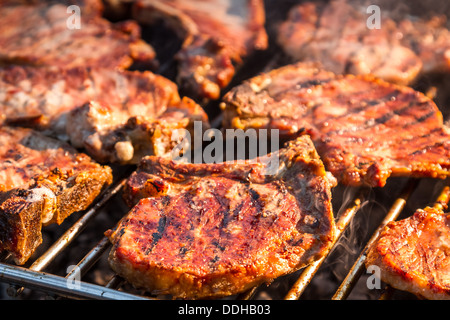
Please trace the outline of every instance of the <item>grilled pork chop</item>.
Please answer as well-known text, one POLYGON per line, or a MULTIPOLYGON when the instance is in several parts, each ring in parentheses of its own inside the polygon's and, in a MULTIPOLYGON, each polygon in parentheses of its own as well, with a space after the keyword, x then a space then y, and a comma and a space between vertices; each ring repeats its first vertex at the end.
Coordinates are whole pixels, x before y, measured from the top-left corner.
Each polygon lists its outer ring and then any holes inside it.
POLYGON ((127 216, 123 218, 115 230, 108 233, 113 245, 109 258, 110 266, 118 273, 134 285, 158 293, 168 293, 175 297, 190 298, 215 297, 235 294, 251 287, 296 270, 319 258, 330 244, 334 233, 334 223, 331 204, 331 188, 336 181, 326 173, 309 137, 304 135, 268 157, 215 164, 194 164, 175 162, 167 158, 147 157, 143 159, 138 170, 128 181, 126 195, 127 202, 132 205, 138 202, 127 216), (279 159, 278 166, 271 170, 270 159, 279 159))
POLYGON ((439 209, 429 207, 415 211, 415 215, 400 221, 392 222, 386 226, 375 243, 369 250, 365 266, 375 265, 381 269, 381 280, 398 289, 410 292, 422 297, 433 300, 442 299, 450 300, 450 216, 439 209))
POLYGON ((394 85, 369 76, 337 75, 319 68, 312 64, 297 63, 283 67, 255 77, 230 90, 223 99, 224 117, 223 127, 245 129, 254 128, 279 129, 280 135, 286 139, 291 139, 306 132, 310 134, 326 167, 341 183, 352 185, 384 186, 389 176, 437 177, 442 178, 450 176, 450 129, 443 125, 442 115, 434 103, 422 94, 410 88, 394 85))
MULTIPOLYGON (((268 46, 267 35, 264 28, 265 18, 263 0, 245 0, 241 1, 221 0, 208 1, 198 0, 162 0, 154 1, 140 0, 133 1, 132 18, 142 24, 151 24, 161 19, 183 39, 182 47, 176 57, 178 64, 178 85, 191 96, 196 98, 217 99, 221 91, 231 80, 235 73, 235 67, 242 64, 242 61, 254 51, 264 49, 268 46)), ((114 3, 118 1, 106 1, 114 3)))
POLYGON ((21 64, 39 66, 50 66, 62 69, 77 67, 107 68, 112 69, 119 68, 126 69, 135 62, 140 66, 152 67, 155 60, 155 53, 153 48, 140 39, 140 27, 131 20, 114 25, 101 17, 102 1, 94 0, 87 1, 40 1, 36 2, 8 1, 0 3, 0 64, 21 64), (72 27, 73 14, 68 8, 72 3, 80 7, 79 28, 72 27))
POLYGON ((355 1, 341 0, 333 0, 329 2, 306 2, 293 7, 289 13, 287 20, 280 25, 277 38, 280 45, 287 54, 295 61, 313 61, 322 63, 326 69, 339 74, 349 73, 354 74, 372 74, 387 81, 399 84, 408 84, 413 82, 419 74, 425 74, 450 71, 450 33, 446 26, 446 18, 437 16, 429 20, 409 16, 405 18, 391 17, 391 13, 382 6, 381 15, 381 27, 371 29, 366 25, 371 16, 366 13, 367 6, 355 1))
POLYGON ((94 162, 87 156, 78 152, 62 142, 46 137, 41 134, 30 129, 14 128, 3 126, 0 130, 0 251, 6 251, 12 253, 17 264, 25 263, 42 241, 41 226, 53 223, 61 224, 67 216, 75 212, 86 209, 106 186, 112 182, 112 172, 109 167, 101 166, 94 162))
POLYGON ((121 70, 75 68, 59 70, 26 66, 9 66, 0 69, 0 117, 6 122, 47 131, 62 138, 67 136, 76 148, 84 147, 92 157, 101 162, 136 163, 142 154, 162 154, 171 147, 170 136, 171 130, 175 128, 188 128, 194 120, 204 121, 207 128, 207 117, 202 108, 187 98, 180 98, 175 84, 162 76, 156 75, 149 71, 144 72, 121 70))

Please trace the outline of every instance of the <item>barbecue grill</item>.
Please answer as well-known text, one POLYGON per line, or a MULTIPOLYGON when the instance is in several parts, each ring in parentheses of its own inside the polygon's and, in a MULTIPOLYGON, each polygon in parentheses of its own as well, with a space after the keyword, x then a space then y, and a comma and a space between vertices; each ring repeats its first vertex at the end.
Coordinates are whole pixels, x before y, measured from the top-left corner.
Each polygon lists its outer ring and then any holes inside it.
MULTIPOLYGON (((431 205, 446 208, 450 198, 450 180, 391 178, 385 187, 378 189, 337 186, 333 191, 333 205, 336 221, 337 231, 332 246, 324 257, 308 266, 292 274, 274 280, 271 284, 255 287, 248 291, 233 297, 239 300, 258 299, 331 299, 335 300, 354 299, 389 299, 402 298, 415 299, 415 296, 397 291, 383 284, 381 288, 369 289, 365 280, 371 274, 367 273, 364 265, 367 249, 375 240, 384 226, 390 222, 411 215, 416 209, 431 205)), ((0 297, 21 299, 34 298, 105 299, 125 300, 164 299, 171 297, 154 295, 133 288, 122 278, 114 274, 105 261, 112 245, 103 233, 111 228, 128 212, 121 199, 121 192, 133 168, 115 168, 116 181, 106 190, 88 210, 73 215, 57 228, 52 226, 43 229, 44 242, 27 264, 23 267, 14 265, 10 256, 6 254, 0 257, 0 288, 5 289, 0 292, 0 297), (73 262, 75 250, 82 257, 73 262)), ((270 53, 255 53, 250 63, 239 72, 230 86, 231 87, 243 79, 273 67, 278 56, 270 53), (265 60, 261 64, 258 59, 265 60)), ((212 102, 205 108, 213 118, 211 122, 213 127, 220 127, 221 120, 216 103, 212 102)), ((169 62, 160 66, 161 70, 173 70, 169 62)), ((443 110, 444 115, 448 115, 449 110, 443 110)))
MULTIPOLYGON (((234 297, 235 299, 270 298, 292 300, 299 299, 318 298, 315 287, 324 286, 331 290, 337 286, 333 295, 320 297, 338 300, 346 299, 351 296, 353 288, 360 282, 358 291, 365 287, 366 293, 357 297, 385 299, 393 295, 395 290, 383 287, 378 290, 369 289, 361 275, 367 275, 364 264, 367 247, 374 241, 381 230, 387 223, 409 215, 417 208, 432 204, 446 208, 450 198, 450 181, 437 181, 430 179, 392 179, 381 193, 369 188, 338 188, 334 191, 335 195, 343 194, 343 198, 335 198, 334 206, 340 206, 336 213, 337 232, 332 247, 323 258, 291 275, 282 277, 269 285, 261 285, 234 297), (329 272, 345 259, 336 259, 334 255, 341 245, 359 247, 360 240, 365 241, 364 247, 357 252, 356 259, 354 252, 346 252, 353 261, 351 265, 342 266, 349 271, 345 277, 333 283, 314 278, 317 273, 329 272), (361 224, 364 219, 369 225, 366 232, 370 239, 356 239, 354 228, 361 224), (373 211, 381 211, 385 213, 381 221, 374 225, 372 220, 379 220, 378 214, 373 211), (390 200, 387 192, 393 192, 395 199, 386 206, 381 206, 381 201, 387 204, 390 200), (378 210, 366 210, 372 204, 376 204, 378 210)), ((107 283, 98 284, 87 280, 89 274, 104 272, 107 267, 99 265, 99 260, 106 258, 111 246, 109 241, 103 234, 108 228, 101 224, 101 220, 95 218, 102 215, 110 216, 110 210, 117 210, 117 203, 121 201, 120 194, 127 177, 119 178, 88 210, 76 215, 77 221, 68 221, 66 230, 37 257, 26 267, 19 267, 11 264, 8 255, 1 257, 0 270, 0 282, 6 283, 6 292, 10 297, 25 298, 30 296, 30 292, 23 292, 25 288, 32 289, 40 293, 37 297, 59 297, 75 299, 112 299, 125 300, 167 298, 135 290, 117 275, 112 275, 107 283), (68 254, 70 262, 71 245, 80 246, 81 242, 83 247, 90 246, 83 257, 68 271, 68 266, 57 261, 67 259, 68 254), (93 230, 86 231, 88 238, 83 233, 89 227, 97 231, 97 235, 93 235, 93 230), (96 243, 92 238, 100 238, 96 243)), ((127 211, 115 215, 117 219, 127 211)), ((44 237, 50 231, 44 231, 44 237)))

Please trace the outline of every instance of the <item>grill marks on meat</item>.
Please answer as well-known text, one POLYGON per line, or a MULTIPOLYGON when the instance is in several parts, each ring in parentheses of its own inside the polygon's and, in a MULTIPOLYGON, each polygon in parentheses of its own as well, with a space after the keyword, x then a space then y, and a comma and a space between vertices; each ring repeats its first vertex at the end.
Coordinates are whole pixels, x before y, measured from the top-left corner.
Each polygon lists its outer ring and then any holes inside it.
POLYGON ((94 162, 86 155, 78 153, 74 149, 59 141, 44 136, 29 129, 11 128, 4 126, 0 129, 0 251, 7 251, 13 254, 15 262, 19 264, 24 264, 42 241, 41 226, 53 223, 61 224, 70 214, 86 209, 107 185, 112 182, 112 172, 109 167, 101 166, 94 162))
POLYGON ((247 0, 241 1, 219 0, 210 1, 192 0, 187 1, 175 0, 145 1, 146 0, 136 1, 133 10, 133 18, 143 24, 148 24, 161 19, 176 31, 183 40, 182 48, 176 56, 178 64, 178 82, 181 88, 195 98, 218 99, 222 88, 228 85, 235 73, 235 67, 254 51, 266 49, 268 42, 266 32, 264 28, 265 16, 263 1, 259 0, 247 0))
POLYGON ((436 17, 428 21, 413 17, 398 19, 392 19, 386 11, 382 9, 382 27, 378 29, 370 29, 366 26, 366 22, 369 17, 365 12, 366 8, 347 0, 335 0, 328 3, 320 2, 306 2, 292 8, 286 21, 281 24, 278 33, 279 43, 288 56, 297 61, 313 61, 322 63, 324 68, 339 74, 372 74, 387 81, 399 84, 408 84, 413 82, 421 72, 425 74, 440 72, 448 72, 450 68, 450 34, 444 17, 436 17))
POLYGON ((329 179, 309 137, 302 136, 271 156, 279 159, 278 168, 273 175, 269 175, 268 158, 264 157, 252 160, 244 160, 215 164, 187 164, 153 156, 144 158, 138 169, 128 181, 125 193, 127 202, 131 205, 136 204, 128 215, 124 217, 115 230, 108 233, 113 245, 109 259, 112 268, 134 285, 158 293, 168 293, 176 297, 191 298, 216 297, 235 294, 251 287, 296 270, 319 258, 329 246, 334 234, 334 222, 331 204, 331 189, 335 179, 329 179))
POLYGON ((118 24, 112 24, 101 17, 101 2, 94 1, 78 2, 77 5, 81 6, 80 29, 71 29, 67 26, 72 14, 67 8, 70 4, 47 1, 31 4, 21 3, 5 3, 0 6, 0 28, 2 32, 0 36, 0 63, 5 64, 19 64, 56 67, 62 69, 77 67, 88 67, 113 69, 117 68, 126 69, 134 63, 149 67, 153 65, 155 57, 155 53, 152 48, 140 39, 140 30, 137 24, 131 21, 118 24))
POLYGON ((407 291, 431 300, 444 299, 450 299, 450 216, 439 209, 427 207, 416 211, 415 215, 400 221, 392 222, 386 226, 375 243, 369 250, 365 266, 376 265, 381 269, 381 280, 398 289, 407 291))
POLYGON ((97 161, 106 162, 137 163, 141 154, 152 154, 161 155, 172 147, 170 139, 171 129, 189 129, 194 120, 204 121, 204 128, 208 127, 207 116, 201 107, 188 98, 181 99, 174 83, 163 77, 147 71, 143 72, 120 70, 75 68, 71 69, 55 70, 25 66, 11 66, 0 69, 0 111, 5 122, 39 129, 63 138, 67 137, 76 148, 84 147, 97 161))
POLYGON ((279 129, 282 137, 291 139, 305 132, 310 134, 327 169, 342 183, 352 185, 367 184, 373 186, 384 186, 389 176, 444 177, 450 176, 450 133, 448 128, 444 126, 442 116, 435 104, 422 94, 410 88, 393 85, 369 76, 335 75, 311 64, 298 63, 280 68, 253 78, 231 90, 224 98, 224 127, 241 129, 258 128, 279 129))

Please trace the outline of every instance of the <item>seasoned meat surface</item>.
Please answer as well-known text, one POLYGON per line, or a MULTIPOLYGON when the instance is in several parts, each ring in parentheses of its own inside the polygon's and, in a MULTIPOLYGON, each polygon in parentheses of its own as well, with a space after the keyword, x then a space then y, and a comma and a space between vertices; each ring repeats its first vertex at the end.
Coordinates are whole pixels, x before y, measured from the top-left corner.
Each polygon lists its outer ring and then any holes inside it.
POLYGON ((140 28, 136 23, 129 21, 113 24, 101 17, 101 10, 102 6, 100 1, 72 1, 80 8, 79 21, 68 7, 73 3, 61 1, 39 1, 35 2, 7 1, 0 4, 0 64, 19 64, 39 66, 48 66, 60 68, 87 67, 114 69, 119 68, 126 69, 135 62, 143 66, 153 66, 155 55, 153 48, 140 39, 140 28), (79 22, 79 28, 71 25, 79 22))
POLYGON ((222 89, 229 84, 235 73, 236 66, 241 65, 243 60, 254 51, 266 49, 268 42, 267 35, 264 27, 265 19, 264 5, 262 0, 245 0, 241 1, 221 0, 208 1, 196 0, 162 0, 154 1, 140 0, 134 2, 133 18, 140 23, 149 24, 161 19, 183 39, 182 47, 176 57, 178 64, 178 85, 196 99, 218 99, 222 89))
POLYGON ((421 93, 410 88, 391 84, 369 76, 337 75, 319 68, 313 64, 299 63, 283 67, 255 77, 232 89, 223 99, 224 117, 223 127, 244 129, 255 128, 278 129, 281 137, 291 139, 306 132, 310 134, 326 167, 341 183, 352 185, 384 186, 389 176, 437 177, 442 178, 450 176, 450 131, 443 123, 442 115, 435 104, 421 93))
POLYGON ((143 159, 138 169, 129 180, 125 192, 127 202, 132 205, 136 204, 128 215, 124 217, 115 230, 108 233, 113 245, 109 258, 110 265, 115 271, 137 287, 145 288, 156 293, 168 293, 175 297, 190 298, 218 297, 232 295, 296 270, 319 258, 329 246, 334 234, 334 222, 331 204, 331 188, 335 182, 326 172, 308 136, 302 136, 279 151, 258 159, 212 164, 195 164, 176 162, 169 159, 151 156, 143 159), (270 164, 270 159, 279 159, 278 163, 270 164))
POLYGON ((382 232, 379 238, 369 250, 366 262, 366 266, 376 265, 381 269, 381 280, 398 289, 408 291, 424 298, 434 300, 443 299, 450 300, 450 216, 439 209, 428 207, 417 211, 411 217, 388 224, 382 232))
POLYGON ((56 223, 60 224, 72 213, 86 209, 107 185, 112 182, 112 172, 109 167, 101 166, 93 161, 87 156, 78 152, 68 145, 57 140, 52 139, 30 129, 14 128, 2 126, 0 132, 0 251, 7 251, 13 254, 16 263, 21 264, 25 263, 38 245, 42 242, 41 229, 42 224, 56 223))
POLYGON ((17 124, 46 131, 53 135, 70 140, 73 145, 78 148, 84 147, 96 161, 106 162, 137 163, 142 155, 154 154, 161 155, 170 148, 170 136, 172 128, 188 128, 194 120, 204 121, 205 129, 208 125, 206 114, 201 107, 188 98, 180 98, 176 85, 164 77, 148 71, 143 72, 123 70, 78 68, 59 70, 26 66, 9 66, 0 69, 0 120, 12 124, 17 124), (117 143, 127 150, 122 152, 117 143))
POLYGON ((387 81, 399 84, 408 84, 413 82, 419 74, 426 74, 450 71, 450 33, 446 26, 447 22, 445 16, 435 16, 428 20, 408 15, 404 17, 397 17, 395 10, 391 11, 381 4, 380 28, 369 28, 366 23, 371 23, 370 15, 366 12, 368 5, 358 1, 342 0, 333 0, 329 2, 305 2, 295 6, 291 10, 286 21, 281 24, 278 33, 278 42, 287 55, 296 61, 313 61, 322 63, 325 68, 336 73, 365 74, 372 74, 387 81))

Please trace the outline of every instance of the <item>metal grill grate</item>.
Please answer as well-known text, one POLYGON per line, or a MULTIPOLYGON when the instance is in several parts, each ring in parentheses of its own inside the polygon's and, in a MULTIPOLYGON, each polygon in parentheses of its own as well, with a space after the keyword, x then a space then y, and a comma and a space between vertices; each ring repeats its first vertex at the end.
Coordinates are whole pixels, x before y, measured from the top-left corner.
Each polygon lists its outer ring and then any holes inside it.
MULTIPOLYGON (((91 208, 82 214, 80 218, 68 228, 62 236, 58 239, 38 258, 27 268, 20 267, 7 263, 9 256, 3 256, 0 265, 0 282, 11 284, 7 290, 10 296, 19 297, 25 287, 44 292, 51 296, 75 299, 116 299, 120 300, 137 299, 156 299, 146 293, 138 294, 127 292, 124 286, 125 281, 117 275, 113 276, 106 285, 99 285, 83 281, 82 278, 94 267, 101 257, 109 251, 111 245, 106 236, 92 246, 91 250, 77 263, 77 268, 64 277, 42 271, 59 255, 65 254, 66 247, 79 236, 83 230, 110 200, 121 192, 127 178, 120 180, 108 189, 91 208), (73 284, 72 280, 75 275, 75 270, 81 278, 77 286, 73 284)), ((302 270, 299 274, 297 279, 284 296, 284 300, 294 300, 300 298, 311 281, 322 265, 327 263, 327 259, 352 221, 360 210, 371 189, 362 188, 357 191, 352 199, 341 209, 336 221, 337 231, 332 248, 323 257, 302 270)), ((376 239, 383 227, 390 222, 397 219, 420 182, 418 179, 411 179, 406 182, 404 187, 369 240, 335 293, 332 299, 339 300, 347 298, 363 272, 367 249, 376 239)), ((435 202, 435 206, 446 207, 450 198, 450 187, 446 184, 435 202)), ((254 288, 235 297, 238 299, 251 299, 259 288, 254 288)), ((388 299, 393 291, 391 287, 379 299, 388 299)))

